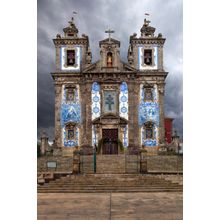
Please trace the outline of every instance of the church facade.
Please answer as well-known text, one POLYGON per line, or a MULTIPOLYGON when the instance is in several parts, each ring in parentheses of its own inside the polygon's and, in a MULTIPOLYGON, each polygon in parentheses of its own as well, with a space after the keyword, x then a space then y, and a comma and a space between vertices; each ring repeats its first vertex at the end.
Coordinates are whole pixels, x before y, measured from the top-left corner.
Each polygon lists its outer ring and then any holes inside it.
POLYGON ((120 149, 129 147, 158 149, 165 142, 164 121, 164 98, 165 80, 168 73, 164 71, 163 62, 163 46, 165 42, 165 38, 160 33, 155 37, 155 28, 150 26, 150 21, 144 20, 144 23, 140 30, 140 37, 135 34, 131 35, 129 45, 126 63, 120 60, 120 41, 111 37, 112 30, 105 31, 109 34, 109 37, 99 42, 100 50, 100 60, 92 64, 92 55, 89 43, 89 37, 86 35, 78 36, 78 30, 72 17, 68 27, 63 29, 64 35, 57 34, 56 38, 53 40, 56 52, 56 70, 51 73, 54 81, 55 91, 55 144, 58 148, 65 149, 73 149, 76 147, 88 146, 92 148, 98 145, 100 154, 116 154, 120 153, 120 149))

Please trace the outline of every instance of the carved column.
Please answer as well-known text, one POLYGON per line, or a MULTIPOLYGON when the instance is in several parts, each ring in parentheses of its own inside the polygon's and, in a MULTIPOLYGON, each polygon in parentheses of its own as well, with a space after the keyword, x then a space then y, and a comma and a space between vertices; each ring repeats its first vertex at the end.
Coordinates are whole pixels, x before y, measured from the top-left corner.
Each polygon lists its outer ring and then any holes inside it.
POLYGON ((165 136, 164 119, 164 91, 165 83, 160 83, 162 84, 158 84, 159 100, 159 104, 160 116, 159 114, 160 119, 159 126, 159 144, 164 142, 165 140, 165 136))
POLYGON ((58 146, 56 147, 61 148, 62 146, 62 140, 61 142, 62 134, 61 130, 60 113, 61 108, 62 92, 62 85, 60 84, 55 83, 55 146, 58 146))

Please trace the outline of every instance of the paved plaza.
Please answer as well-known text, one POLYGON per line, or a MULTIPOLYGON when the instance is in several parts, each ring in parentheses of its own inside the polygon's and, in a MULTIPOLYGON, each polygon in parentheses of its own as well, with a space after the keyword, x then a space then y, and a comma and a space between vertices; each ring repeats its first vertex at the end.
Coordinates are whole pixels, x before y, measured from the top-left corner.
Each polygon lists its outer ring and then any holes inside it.
POLYGON ((183 197, 181 192, 158 192, 156 193, 38 193, 38 220, 59 220, 69 219, 84 220, 124 220, 183 220, 183 197))

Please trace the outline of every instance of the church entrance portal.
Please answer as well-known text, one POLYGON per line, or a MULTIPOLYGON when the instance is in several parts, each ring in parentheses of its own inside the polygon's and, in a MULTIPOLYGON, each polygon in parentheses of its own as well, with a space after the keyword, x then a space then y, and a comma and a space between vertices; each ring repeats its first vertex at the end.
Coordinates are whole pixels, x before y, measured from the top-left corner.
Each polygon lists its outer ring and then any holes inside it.
POLYGON ((102 154, 118 154, 118 129, 102 129, 103 146, 102 147, 102 154))

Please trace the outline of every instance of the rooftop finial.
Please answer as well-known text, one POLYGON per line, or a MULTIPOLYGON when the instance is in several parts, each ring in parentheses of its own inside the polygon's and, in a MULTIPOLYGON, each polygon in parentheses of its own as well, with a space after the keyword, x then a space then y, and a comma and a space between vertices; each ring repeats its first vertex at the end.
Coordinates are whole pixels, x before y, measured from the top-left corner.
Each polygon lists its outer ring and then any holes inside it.
POLYGON ((75 11, 73 11, 73 14, 76 15, 78 13, 75 11))
MULTIPOLYGON (((74 21, 74 16, 72 16, 71 19, 71 21, 69 21, 70 26, 72 26, 74 21)), ((76 15, 78 13, 74 11, 73 10, 73 15, 76 15)))
MULTIPOLYGON (((148 19, 147 21, 145 17, 144 22, 144 24, 149 25, 150 21, 148 19)), ((145 13, 145 16, 150 16, 150 14, 149 13, 145 13)))

